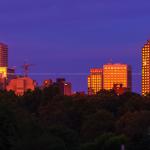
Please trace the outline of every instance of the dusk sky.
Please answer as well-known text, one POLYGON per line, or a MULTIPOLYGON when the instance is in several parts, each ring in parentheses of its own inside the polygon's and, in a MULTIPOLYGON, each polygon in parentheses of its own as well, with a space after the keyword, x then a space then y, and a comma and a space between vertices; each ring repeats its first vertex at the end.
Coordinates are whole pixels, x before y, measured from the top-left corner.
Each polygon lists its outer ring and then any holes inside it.
MULTIPOLYGON (((146 40, 150 39, 150 0, 72 0, 1 0, 0 5, 0 41, 9 45, 9 66, 16 66, 17 72, 21 71, 20 67, 25 61, 35 65, 30 68, 30 73, 43 73, 42 75, 35 75, 31 77, 40 83, 44 79, 57 78, 44 73, 88 73, 91 67, 101 67, 103 63, 108 63, 112 59, 114 63, 126 63, 132 65, 133 71, 133 90, 139 92, 141 87, 140 83, 141 63, 141 49, 146 40)), ((86 75, 71 75, 65 76, 67 80, 72 82, 74 90, 87 90, 87 79, 86 75)), ((57 77, 63 77, 60 75, 57 77)))

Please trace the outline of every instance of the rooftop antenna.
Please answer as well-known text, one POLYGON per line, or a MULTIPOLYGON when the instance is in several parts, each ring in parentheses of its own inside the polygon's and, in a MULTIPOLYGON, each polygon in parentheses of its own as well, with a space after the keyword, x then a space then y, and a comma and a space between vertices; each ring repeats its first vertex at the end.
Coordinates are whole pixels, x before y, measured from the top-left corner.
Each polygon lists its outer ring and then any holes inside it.
POLYGON ((113 61, 111 57, 109 60, 110 65, 111 64, 113 64, 113 61))
POLYGON ((29 64, 25 62, 24 63, 21 67, 23 68, 24 72, 24 77, 28 77, 29 69, 29 67, 33 66, 33 64, 29 64))

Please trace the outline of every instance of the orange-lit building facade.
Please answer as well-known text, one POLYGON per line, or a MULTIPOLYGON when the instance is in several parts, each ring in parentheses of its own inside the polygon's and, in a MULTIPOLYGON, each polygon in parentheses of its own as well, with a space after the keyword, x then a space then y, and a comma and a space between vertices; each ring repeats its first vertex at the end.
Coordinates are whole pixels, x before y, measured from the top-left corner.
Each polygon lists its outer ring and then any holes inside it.
POLYGON ((0 43, 0 67, 8 67, 8 46, 6 44, 2 43, 0 43))
POLYGON ((33 91, 35 89, 36 83, 35 81, 28 77, 19 77, 15 79, 13 79, 11 80, 6 88, 7 91, 14 91, 16 95, 21 96, 27 91, 29 90, 33 91))
POLYGON ((8 82, 15 77, 14 72, 15 74, 15 70, 14 69, 10 69, 6 67, 0 67, 0 89, 5 89, 8 82))
POLYGON ((105 90, 109 90, 113 89, 115 85, 122 85, 122 88, 128 88, 126 89, 131 90, 132 88, 132 80, 131 67, 129 65, 125 64, 105 64, 103 67, 103 87, 105 90))
POLYGON ((6 44, 2 43, 0 43, 0 89, 6 89, 6 86, 9 81, 14 78, 14 74, 15 70, 13 69, 8 68, 8 46, 6 44))
POLYGON ((90 70, 90 75, 88 77, 88 95, 92 95, 97 93, 98 92, 103 89, 103 69, 99 68, 94 68, 90 70))
POLYGON ((6 44, 2 43, 0 43, 0 89, 5 89, 6 85, 6 83, 8 75, 8 68, 7 70, 8 66, 8 46, 6 44))
POLYGON ((8 73, 7 67, 0 67, 0 78, 7 78, 7 71, 8 73))
POLYGON ((142 49, 142 95, 144 95, 148 93, 150 93, 150 40, 148 41, 147 42, 142 49))
POLYGON ((90 70, 90 74, 88 77, 88 95, 92 95, 95 94, 101 90, 113 90, 119 95, 125 93, 123 92, 131 91, 132 89, 132 71, 130 66, 126 64, 107 64, 103 65, 103 68, 94 68, 90 70))

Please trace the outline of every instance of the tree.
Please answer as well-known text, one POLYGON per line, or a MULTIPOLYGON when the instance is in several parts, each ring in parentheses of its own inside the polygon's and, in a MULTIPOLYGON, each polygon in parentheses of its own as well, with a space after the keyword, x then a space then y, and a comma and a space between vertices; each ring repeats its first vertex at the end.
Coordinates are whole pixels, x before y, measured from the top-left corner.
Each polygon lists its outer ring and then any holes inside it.
POLYGON ((3 150, 10 150, 12 148, 15 141, 17 137, 16 132, 16 125, 17 127, 15 116, 13 111, 11 111, 9 107, 4 105, 1 102, 0 104, 0 149, 3 150))
POLYGON ((81 130, 81 134, 82 138, 86 141, 92 141, 97 137, 107 132, 113 132, 114 128, 114 119, 111 113, 107 111, 103 110, 101 110, 97 112, 96 113, 91 115, 87 117, 83 123, 81 130))
POLYGON ((65 148, 65 144, 64 143, 60 138, 52 136, 48 134, 43 133, 45 134, 40 135, 37 137, 33 138, 31 137, 27 139, 28 138, 23 138, 18 141, 15 146, 13 150, 68 150, 65 148))
POLYGON ((127 142, 127 138, 123 135, 117 135, 110 133, 106 133, 96 138, 94 142, 90 143, 83 144, 81 147, 81 150, 111 150, 109 149, 114 150, 120 150, 122 144, 125 144, 127 142))
POLYGON ((146 150, 150 148, 150 141, 149 134, 150 116, 150 111, 139 111, 141 112, 135 111, 137 112, 129 112, 124 115, 118 120, 117 125, 117 132, 124 134, 129 138, 130 142, 130 148, 134 150, 134 149, 139 150, 141 150, 144 146, 146 150), (142 144, 145 143, 144 145, 142 144))
POLYGON ((68 128, 61 126, 55 126, 48 128, 46 132, 55 137, 59 137, 64 143, 67 150, 77 150, 77 149, 79 145, 79 138, 76 132, 68 128))

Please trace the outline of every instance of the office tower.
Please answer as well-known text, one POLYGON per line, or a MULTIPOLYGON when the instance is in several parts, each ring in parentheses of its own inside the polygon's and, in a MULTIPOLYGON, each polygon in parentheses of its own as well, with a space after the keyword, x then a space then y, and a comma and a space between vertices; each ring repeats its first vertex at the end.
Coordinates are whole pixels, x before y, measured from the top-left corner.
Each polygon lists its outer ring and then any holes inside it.
POLYGON ((14 91, 16 95, 21 96, 27 91, 29 90, 33 91, 34 90, 36 86, 36 82, 30 78, 28 77, 18 77, 18 78, 10 80, 10 81, 6 88, 7 91, 14 91))
POLYGON ((56 79, 56 84, 59 88, 60 89, 60 93, 63 95, 70 96, 72 95, 72 84, 69 82, 65 82, 67 81, 63 78, 60 78, 56 79))
POLYGON ((90 70, 90 75, 88 77, 88 95, 92 95, 97 93, 98 92, 103 89, 103 69, 99 68, 93 68, 91 69, 90 70))
POLYGON ((148 93, 150 93, 150 41, 149 39, 142 49, 142 94, 144 95, 148 93))
POLYGON ((118 87, 119 84, 120 88, 125 88, 129 90, 133 89, 132 88, 132 82, 131 71, 131 67, 129 65, 125 64, 105 64, 103 67, 103 88, 106 90, 110 90, 115 88, 118 87))
POLYGON ((15 74, 15 70, 10 68, 8 68, 8 46, 6 44, 2 43, 0 43, 0 89, 6 89, 6 86, 9 81, 15 77, 14 72, 15 74))
POLYGON ((0 67, 8 67, 8 46, 6 44, 0 43, 0 67))
POLYGON ((8 69, 8 46, 2 43, 0 43, 0 89, 5 89, 7 82, 6 84, 7 81, 8 71, 7 67, 8 69))

